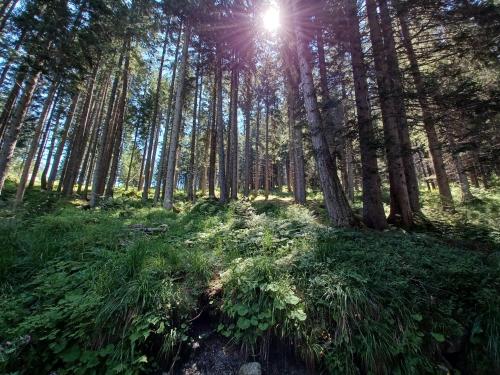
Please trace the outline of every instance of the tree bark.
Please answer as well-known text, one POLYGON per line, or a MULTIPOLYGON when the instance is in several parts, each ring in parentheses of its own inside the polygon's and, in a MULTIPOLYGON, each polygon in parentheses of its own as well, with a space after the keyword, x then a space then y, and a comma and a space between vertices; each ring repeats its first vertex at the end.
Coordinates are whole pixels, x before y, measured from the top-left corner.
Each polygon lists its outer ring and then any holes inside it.
POLYGON ((188 50, 190 39, 191 29, 189 25, 185 26, 183 41, 182 58, 176 85, 176 96, 174 116, 172 126, 171 135, 166 163, 165 194, 163 206, 166 210, 173 210, 173 197, 175 188, 174 184, 175 180, 175 172, 177 161, 177 152, 181 129, 182 115, 182 111, 184 103, 184 98, 185 80, 188 61, 188 50))
MULTIPOLYGON (((335 170, 335 165, 329 152, 327 143, 323 133, 322 122, 319 111, 315 88, 314 86, 311 67, 309 63, 310 59, 310 51, 301 20, 296 20, 294 27, 296 42, 297 53, 299 58, 299 67, 301 78, 301 83, 304 94, 304 100, 315 159, 322 189, 325 203, 328 214, 333 224, 338 227, 349 227, 354 225, 356 221, 342 188, 335 170)), ((293 14, 299 14, 295 0, 292 0, 293 14)))
POLYGON ((78 92, 73 95, 71 104, 68 113, 66 117, 66 121, 54 156, 54 160, 52 161, 50 174, 48 179, 47 188, 49 191, 52 190, 54 182, 55 182, 59 168, 60 161, 63 153, 69 130, 73 122, 73 120, 79 100, 80 96, 80 92, 78 92))
POLYGON ((181 34, 182 34, 180 29, 179 31, 176 44, 175 56, 172 68, 172 75, 169 90, 169 97, 167 105, 167 110, 165 127, 160 158, 158 172, 158 177, 156 187, 155 185, 154 202, 157 203, 160 199, 160 194, 162 191, 162 185, 164 189, 164 180, 166 172, 166 165, 167 161, 166 159, 168 152, 168 137, 170 132, 171 114, 173 102, 174 92, 175 86, 179 52, 180 48, 181 34))
POLYGON ((30 77, 25 84, 23 93, 17 105, 12 117, 7 126, 6 134, 3 141, 0 151, 0 194, 1 194, 9 169, 10 165, 23 123, 37 83, 42 71, 37 69, 31 73, 30 77))
POLYGON ((424 127, 426 132, 433 164, 435 172, 442 205, 445 210, 453 210, 453 200, 444 162, 441 144, 436 131, 432 114, 427 97, 425 86, 411 38, 411 34, 404 14, 399 14, 403 42, 410 64, 410 71, 413 77, 419 103, 422 111, 424 127))
POLYGON ((374 127, 371 116, 368 87, 367 82, 367 70, 364 59, 363 51, 361 43, 361 35, 359 27, 359 20, 357 10, 357 4, 355 0, 346 0, 345 2, 348 21, 349 48, 351 56, 354 84, 355 98, 357 113, 358 130, 360 147, 363 193, 363 221, 368 227, 381 230, 387 226, 384 210, 382 202, 382 198, 377 160, 377 148, 375 137, 374 127))
POLYGON ((168 26, 165 34, 160 64, 157 81, 156 90, 155 101, 153 111, 152 123, 150 128, 148 153, 146 158, 145 171, 144 184, 144 188, 142 194, 142 198, 144 201, 148 199, 149 191, 151 183, 152 177, 152 170, 151 166, 153 157, 153 148, 154 140, 156 133, 156 129, 158 121, 158 117, 159 107, 161 92, 161 84, 162 80, 164 63, 165 59, 166 51, 168 43, 168 26))
POLYGON ((244 168, 244 180, 243 193, 245 197, 249 197, 251 175, 252 157, 251 153, 252 149, 251 140, 251 124, 252 90, 252 77, 251 73, 248 69, 245 76, 245 89, 246 93, 244 111, 245 109, 245 135, 244 168))
POLYGON ((212 100, 210 136, 210 150, 208 172, 208 182, 209 198, 215 199, 215 183, 216 165, 217 143, 217 73, 215 73, 213 83, 212 96, 212 100))
MULTIPOLYGON (((195 156, 196 147, 197 123, 198 99, 198 92, 203 90, 198 87, 203 85, 202 84, 203 77, 201 77, 201 82, 199 86, 198 82, 200 75, 199 58, 198 60, 196 69, 195 82, 195 90, 193 108, 193 118, 191 134, 190 155, 188 169, 187 182, 186 186, 187 190, 187 196, 188 200, 193 201, 195 200, 194 178, 195 156)), ((201 95, 200 97, 200 104, 201 102, 201 95)))
POLYGON ((222 97, 222 60, 220 46, 217 46, 217 53, 216 60, 217 58, 216 77, 216 92, 217 114, 216 118, 217 124, 217 143, 219 162, 218 160, 219 168, 219 172, 220 202, 224 204, 228 201, 228 197, 225 167, 224 136, 223 108, 222 97))
POLYGON ((239 59, 236 57, 235 65, 232 70, 232 76, 233 86, 231 92, 232 97, 231 104, 231 117, 230 140, 231 138, 230 147, 230 155, 227 156, 231 159, 229 173, 231 176, 231 189, 230 196, 232 200, 236 200, 238 197, 238 103, 239 81, 239 59))

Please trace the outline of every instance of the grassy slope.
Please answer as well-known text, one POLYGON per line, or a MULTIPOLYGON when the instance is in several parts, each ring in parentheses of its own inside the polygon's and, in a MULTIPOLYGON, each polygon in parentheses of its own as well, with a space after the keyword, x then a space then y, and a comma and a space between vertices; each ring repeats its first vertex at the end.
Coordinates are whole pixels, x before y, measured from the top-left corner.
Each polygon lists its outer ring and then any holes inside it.
POLYGON ((43 373, 54 370, 59 373, 127 373, 150 372, 168 365, 182 343, 189 341, 189 329, 202 310, 209 307, 218 314, 220 332, 250 352, 265 356, 272 340, 281 340, 295 348, 298 355, 320 371, 336 374, 375 373, 440 373, 443 367, 451 366, 476 373, 494 373, 499 363, 500 319, 500 270, 498 254, 499 235, 498 216, 500 194, 498 190, 474 192, 482 200, 467 207, 459 207, 456 214, 442 215, 436 208, 436 194, 424 193, 425 213, 435 225, 410 233, 396 229, 381 233, 329 229, 321 223, 321 203, 313 201, 310 209, 291 205, 288 199, 274 195, 271 201, 237 202, 223 208, 212 202, 201 201, 193 207, 183 203, 179 214, 167 213, 161 209, 145 207, 133 196, 119 198, 94 211, 83 210, 81 201, 59 201, 57 196, 35 191, 29 192, 26 205, 16 212, 0 207, 0 299, 0 372, 43 373), (133 229, 134 223, 150 227, 169 226, 165 233, 150 235, 133 229))

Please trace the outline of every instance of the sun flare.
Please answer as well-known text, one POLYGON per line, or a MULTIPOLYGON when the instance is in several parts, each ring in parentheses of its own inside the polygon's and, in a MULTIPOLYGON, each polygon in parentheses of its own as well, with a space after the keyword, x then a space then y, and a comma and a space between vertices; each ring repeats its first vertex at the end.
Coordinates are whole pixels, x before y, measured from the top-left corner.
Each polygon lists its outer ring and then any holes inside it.
POLYGON ((270 32, 274 32, 278 30, 281 25, 280 14, 279 9, 275 6, 271 6, 263 13, 262 20, 263 26, 266 30, 270 32))

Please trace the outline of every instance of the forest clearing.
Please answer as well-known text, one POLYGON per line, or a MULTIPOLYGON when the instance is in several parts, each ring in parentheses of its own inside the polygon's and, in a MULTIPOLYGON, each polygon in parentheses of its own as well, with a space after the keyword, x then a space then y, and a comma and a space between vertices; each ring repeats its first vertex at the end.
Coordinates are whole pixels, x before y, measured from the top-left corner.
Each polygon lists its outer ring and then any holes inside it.
POLYGON ((500 4, 493 0, 6 0, 0 3, 0 373, 12 375, 44 374, 273 375, 500 374, 500 4))

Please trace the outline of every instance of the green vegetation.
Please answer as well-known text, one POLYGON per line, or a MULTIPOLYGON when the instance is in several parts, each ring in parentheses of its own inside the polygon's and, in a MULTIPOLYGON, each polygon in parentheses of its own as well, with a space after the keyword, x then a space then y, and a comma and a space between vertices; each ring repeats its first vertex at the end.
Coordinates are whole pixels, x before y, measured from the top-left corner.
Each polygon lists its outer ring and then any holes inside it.
MULTIPOLYGON (((204 199, 195 204, 183 203, 179 214, 144 206, 133 192, 105 203, 100 209, 86 211, 83 201, 55 201, 55 197, 29 190, 25 205, 17 211, 1 208, 0 233, 1 253, 0 373, 48 373, 56 370, 58 374, 117 373, 148 373, 168 368, 190 338, 190 329, 200 315, 209 308, 219 332, 248 353, 266 358, 271 342, 279 341, 294 348, 298 357, 320 372, 336 374, 379 373, 439 373, 447 367, 485 374, 497 372, 500 361, 500 274, 498 250, 498 189, 487 192, 474 191, 479 200, 442 219, 439 225, 411 232, 394 229, 383 232, 331 229, 319 222, 316 210, 290 204, 276 196, 269 203, 258 199, 252 203, 241 201, 224 206, 204 199), (453 237, 467 225, 471 229, 461 237, 487 232, 488 236, 472 239, 473 248, 453 237)), ((428 193, 425 198, 428 215, 434 224, 432 204, 437 198, 428 193)))

